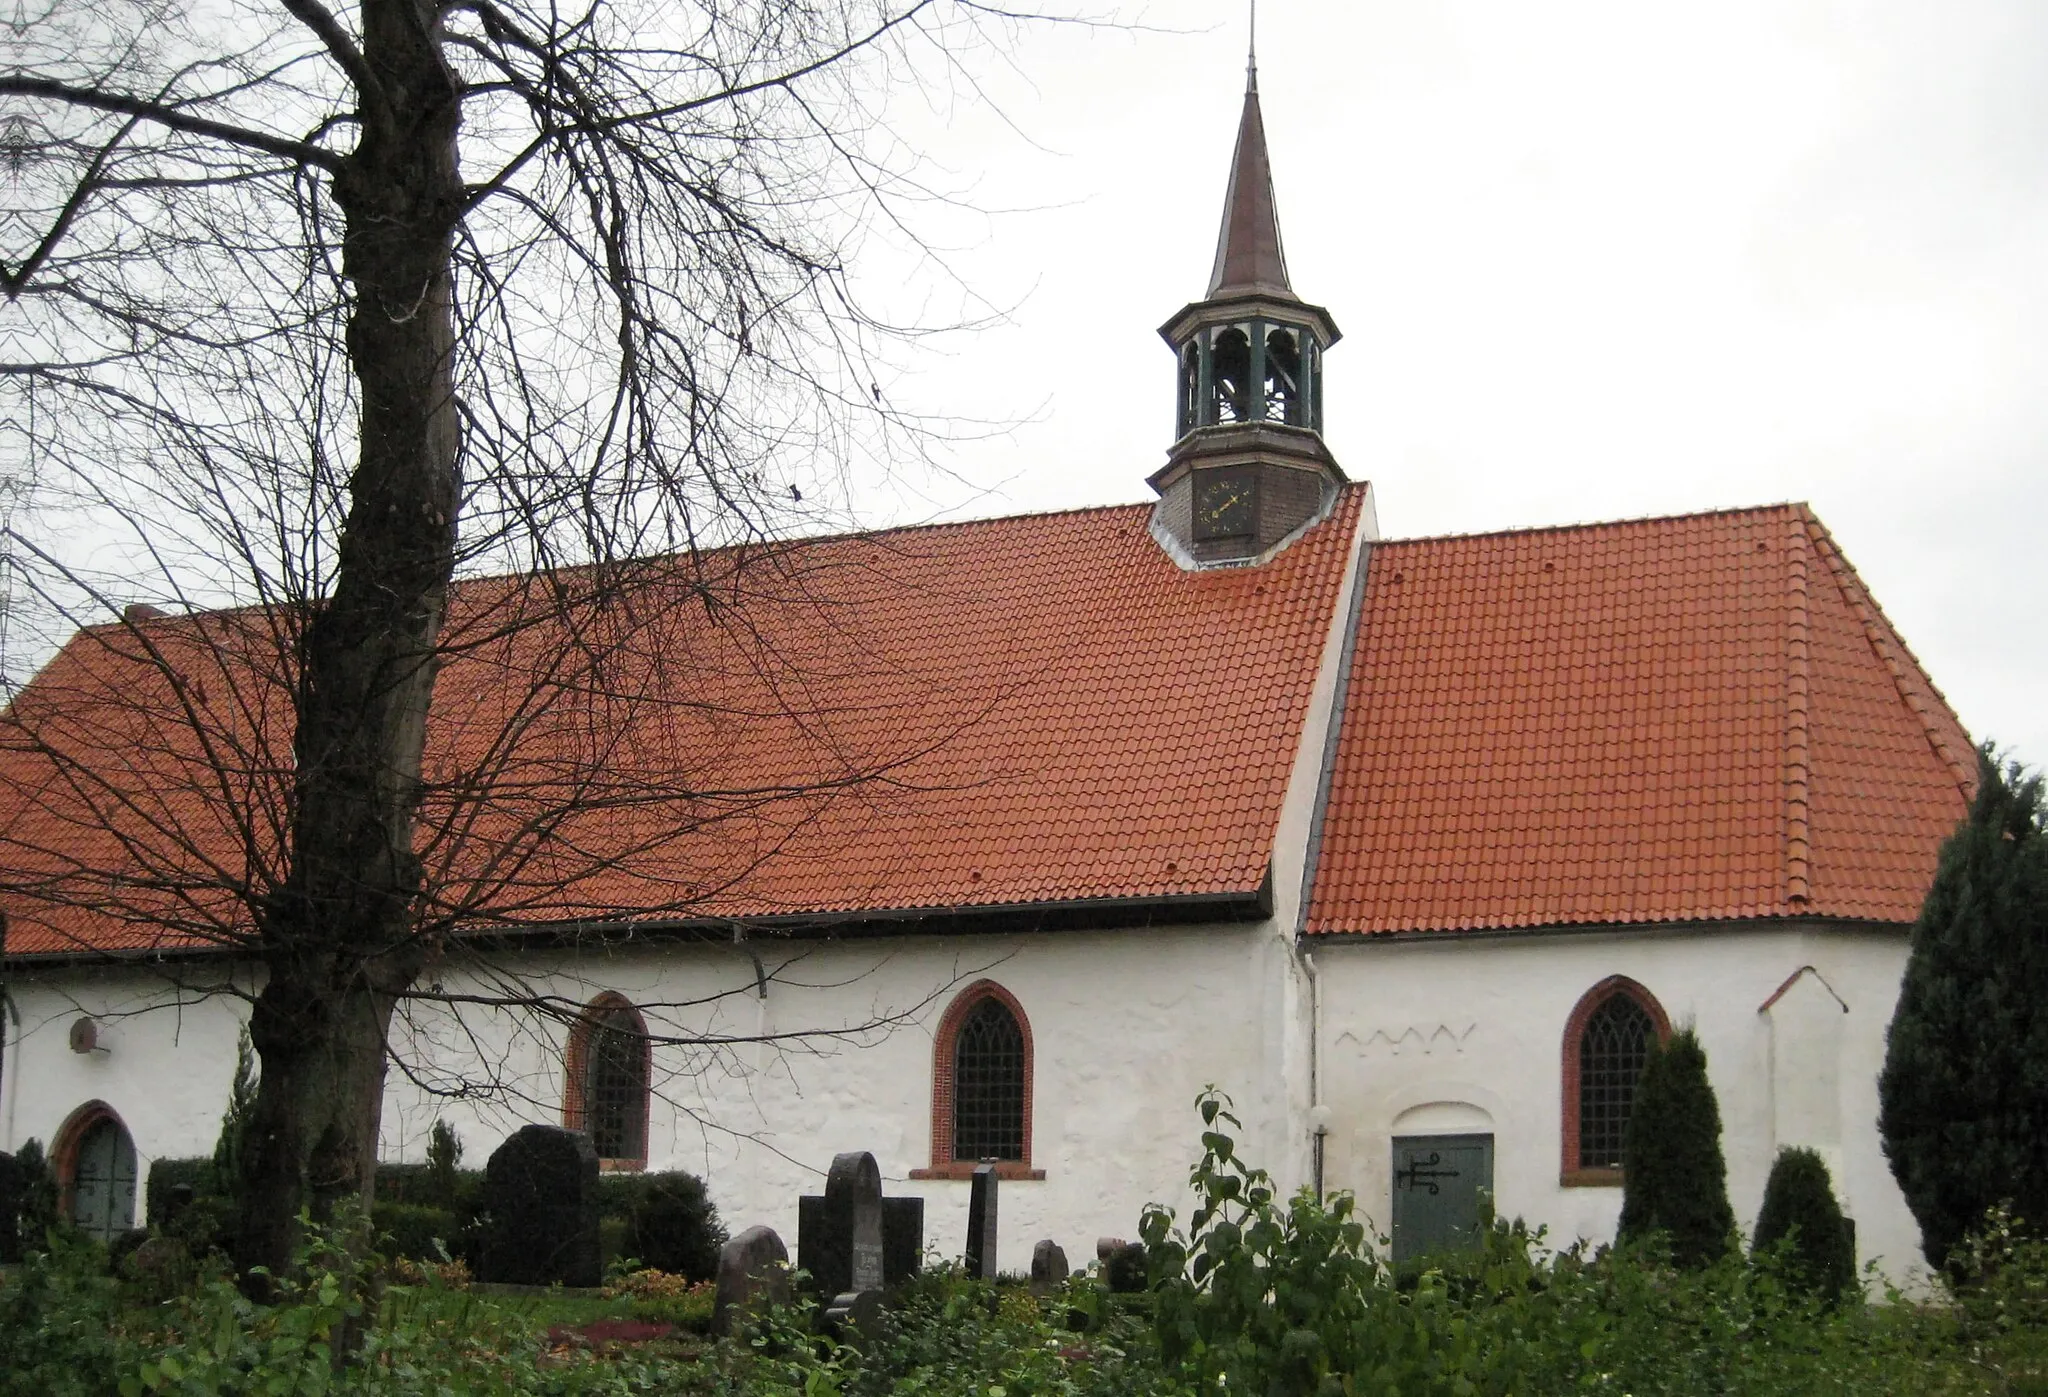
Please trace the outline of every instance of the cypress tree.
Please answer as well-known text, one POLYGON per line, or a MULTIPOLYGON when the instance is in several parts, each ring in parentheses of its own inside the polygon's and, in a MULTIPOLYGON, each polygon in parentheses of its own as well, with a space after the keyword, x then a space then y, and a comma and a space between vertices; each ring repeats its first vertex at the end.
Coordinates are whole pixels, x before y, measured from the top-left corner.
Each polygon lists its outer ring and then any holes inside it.
POLYGON ((1620 1224, 1621 1239, 1635 1241, 1659 1232, 1667 1236, 1674 1262, 1686 1268, 1702 1268, 1727 1254, 1734 1218, 1727 1198, 1717 1102, 1707 1075, 1705 1054, 1691 1028, 1676 1033, 1666 1045, 1653 1045, 1637 1087, 1624 1144, 1624 1198, 1620 1224))
POLYGON ((248 1121, 253 1113, 258 1085, 256 1062, 247 1027, 241 1030, 238 1041, 236 1069, 213 1155, 215 1190, 225 1197, 238 1199, 241 1193, 243 1150, 248 1121))
POLYGON ((1879 1084, 1879 1128, 1888 1162, 1921 1229, 1924 1254, 1936 1269, 1945 1268, 1956 1246, 1994 1204, 2009 1200, 2016 1215, 2035 1226, 2048 1225, 2048 848, 2041 777, 2012 764, 2002 768, 1988 743, 1979 753, 1979 785, 1967 818, 1943 846, 1934 879, 1917 920, 1879 1084))
POLYGON ((1768 1180, 1754 1238, 1754 1251, 1762 1252, 1789 1240, 1789 1258, 1794 1282, 1832 1302, 1839 1299, 1854 1279, 1855 1261, 1847 1223, 1835 1197, 1825 1162, 1811 1149, 1785 1148, 1779 1152, 1768 1180))

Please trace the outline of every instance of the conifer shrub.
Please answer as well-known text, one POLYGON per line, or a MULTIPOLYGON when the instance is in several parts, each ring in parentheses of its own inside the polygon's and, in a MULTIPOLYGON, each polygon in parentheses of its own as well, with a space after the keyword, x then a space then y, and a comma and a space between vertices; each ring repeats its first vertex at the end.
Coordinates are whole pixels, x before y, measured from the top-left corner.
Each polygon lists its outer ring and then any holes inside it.
POLYGON ((16 1183, 16 1224, 19 1241, 23 1251, 38 1250, 43 1245, 45 1233, 59 1221, 59 1189, 40 1140, 30 1138, 14 1156, 16 1183))
POLYGON ((1991 1208, 2005 1201, 2023 1218, 2048 1218, 2048 834, 2042 777, 1998 762, 1989 744, 1979 754, 1979 785, 1967 819, 1943 846, 1933 881, 1917 921, 1879 1083, 1879 1129, 1890 1166, 1921 1229, 1923 1252, 1936 1269, 1949 1268, 1955 1249, 1991 1208))
POLYGON ((1769 1176, 1753 1239, 1753 1251, 1764 1252, 1783 1246, 1790 1279, 1829 1302, 1837 1301, 1851 1288, 1855 1275, 1854 1247, 1848 1225, 1835 1196, 1825 1162, 1811 1149, 1787 1148, 1780 1151, 1769 1176))
POLYGON ((238 1036, 236 1066, 213 1155, 215 1178, 214 1192, 231 1199, 240 1199, 243 1174, 243 1149, 248 1123, 254 1112, 258 1087, 256 1059, 248 1032, 244 1026, 238 1036))
POLYGON ((1707 1074, 1706 1056, 1690 1027, 1673 1035, 1668 1043, 1653 1045, 1636 1090, 1624 1146, 1624 1199, 1619 1231, 1623 1241, 1642 1240, 1660 1232, 1667 1238, 1673 1262, 1688 1269, 1709 1265, 1727 1255, 1735 1223, 1727 1197, 1718 1105, 1707 1074))

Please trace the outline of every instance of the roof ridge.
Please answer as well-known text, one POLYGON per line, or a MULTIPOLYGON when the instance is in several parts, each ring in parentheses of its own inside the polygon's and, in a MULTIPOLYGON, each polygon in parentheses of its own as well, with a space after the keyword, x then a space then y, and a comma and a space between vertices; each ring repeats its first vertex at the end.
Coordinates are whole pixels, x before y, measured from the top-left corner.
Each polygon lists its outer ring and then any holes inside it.
POLYGON ((1804 529, 1815 550, 1830 569, 1874 653, 1891 677, 1899 698, 1916 717, 1935 757, 1949 769, 1966 804, 1974 796, 1976 765, 1951 751, 1928 704, 1928 698, 1966 739, 1969 733, 1863 582, 1859 574, 1816 515, 1803 504, 1798 507, 1804 529))
POLYGON ((1776 503, 1598 520, 1575 521, 1558 524, 1521 526, 1461 533, 1455 532, 1378 539, 1374 546, 1480 539, 1550 533, 1563 533, 1664 523, 1745 516, 1766 516, 1776 513, 1807 513, 1809 508, 1804 502, 1782 501, 1776 503))
POLYGON ((1810 711, 1810 608, 1808 555, 1813 546, 1796 514, 1788 520, 1791 544, 1786 551, 1787 589, 1785 703, 1785 890, 1787 903, 1802 907, 1810 901, 1809 856, 1810 776, 1808 730, 1810 711))

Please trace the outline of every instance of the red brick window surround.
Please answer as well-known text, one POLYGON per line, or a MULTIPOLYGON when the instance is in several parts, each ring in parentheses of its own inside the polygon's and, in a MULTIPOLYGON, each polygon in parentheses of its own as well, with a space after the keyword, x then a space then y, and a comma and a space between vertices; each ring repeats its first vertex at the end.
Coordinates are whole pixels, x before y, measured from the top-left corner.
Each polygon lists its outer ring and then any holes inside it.
POLYGON ((604 1171, 638 1171, 646 1166, 652 1070, 651 1045, 642 1015, 623 995, 607 991, 589 1002, 571 1028, 565 1053, 564 1127, 590 1133, 604 1171))
POLYGON ((1623 1178, 1616 1145, 1632 1105, 1635 1079, 1649 1045, 1668 1041, 1672 1028, 1660 1003, 1645 987, 1625 976, 1612 976, 1598 983, 1579 1000, 1567 1021, 1562 1044, 1562 1160, 1560 1182, 1565 1187, 1619 1187, 1623 1178))
POLYGON ((1045 1171, 1031 1166, 1034 1054, 1030 1022, 1013 994, 992 980, 979 980, 963 989, 948 1007, 938 1026, 934 1047, 930 1167, 910 1170, 913 1179, 967 1179, 981 1162, 993 1162, 1002 1179, 1043 1180, 1045 1171), (988 1151, 983 1157, 960 1157, 962 1142, 988 1151))

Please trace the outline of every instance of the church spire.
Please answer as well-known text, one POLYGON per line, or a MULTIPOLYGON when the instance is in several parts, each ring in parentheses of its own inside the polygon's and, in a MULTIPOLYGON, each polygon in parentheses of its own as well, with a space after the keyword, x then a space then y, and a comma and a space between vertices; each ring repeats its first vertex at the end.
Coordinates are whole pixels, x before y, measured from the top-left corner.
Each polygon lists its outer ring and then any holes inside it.
POLYGON ((1208 295, 1231 295, 1248 291, 1263 291, 1268 295, 1295 295, 1286 278, 1286 254, 1280 245, 1280 211, 1274 207, 1274 172, 1266 154, 1266 117, 1260 113, 1260 74, 1255 56, 1245 70, 1245 113, 1237 121, 1237 150, 1231 154, 1231 183, 1223 198, 1223 227, 1217 230, 1217 262, 1208 274, 1208 295))
POLYGON ((1323 355, 1340 334, 1326 309, 1303 302, 1292 289, 1283 253, 1259 95, 1255 47, 1248 55, 1246 88, 1214 264, 1205 297, 1186 306, 1159 330, 1177 357, 1175 436, 1166 464, 1147 479, 1160 496, 1153 519, 1153 532, 1183 566, 1246 565, 1268 558, 1332 510, 1346 478, 1323 441, 1323 355))
POLYGON ((1248 59, 1246 93, 1232 162, 1208 297, 1250 292, 1292 297, 1282 244, 1257 83, 1255 48, 1248 59))

